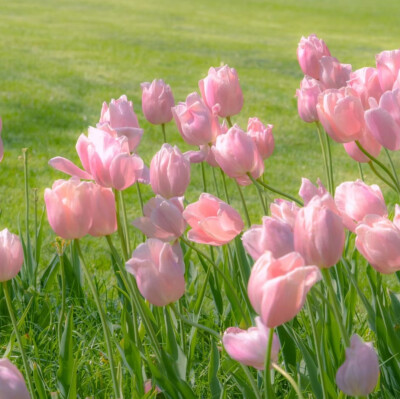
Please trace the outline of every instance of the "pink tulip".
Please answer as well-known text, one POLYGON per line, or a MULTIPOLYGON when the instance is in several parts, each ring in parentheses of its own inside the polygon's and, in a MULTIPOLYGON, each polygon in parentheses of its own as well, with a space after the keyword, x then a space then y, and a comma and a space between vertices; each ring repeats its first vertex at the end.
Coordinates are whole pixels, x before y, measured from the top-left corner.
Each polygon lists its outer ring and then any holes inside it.
POLYGON ((58 180, 53 183, 52 189, 46 188, 44 195, 48 219, 50 225, 57 235, 67 240, 81 238, 88 233, 92 223, 92 210, 91 206, 92 192, 91 183, 87 182, 81 182, 77 177, 73 177, 69 180, 58 180))
POLYGON ((292 227, 288 223, 265 215, 262 219, 262 225, 252 225, 250 229, 245 232, 242 237, 243 245, 246 250, 255 261, 266 251, 270 251, 275 258, 278 258, 290 252, 294 252, 294 247, 292 227))
POLYGON ((160 393, 162 392, 160 388, 157 385, 153 386, 153 384, 151 380, 147 380, 145 383, 144 388, 144 392, 145 394, 151 391, 155 392, 156 393, 160 393))
POLYGON ((365 121, 368 128, 372 135, 381 145, 390 150, 395 151, 400 150, 400 89, 395 89, 397 90, 385 92, 381 97, 379 103, 379 107, 373 99, 369 101, 373 106, 365 112, 365 121))
POLYGON ((347 81, 350 79, 352 68, 350 64, 342 64, 334 57, 323 56, 320 60, 320 74, 319 79, 322 83, 326 89, 339 89, 346 86, 347 81))
POLYGON ((308 264, 316 265, 321 268, 327 268, 332 266, 338 262, 342 254, 345 241, 345 233, 343 224, 340 216, 327 206, 323 198, 315 196, 305 207, 299 210, 296 220, 294 230, 294 247, 296 251, 300 253, 308 264))
POLYGON ((355 230, 356 234, 356 246, 358 250, 379 273, 390 274, 400 270, 400 207, 396 203, 394 221, 392 222, 385 217, 377 215, 367 215, 357 226, 355 230))
POLYGON ((251 184, 251 180, 247 175, 248 172, 256 179, 261 176, 264 170, 264 166, 262 158, 258 150, 256 145, 250 136, 249 136, 236 124, 226 132, 228 133, 217 136, 216 145, 212 149, 215 159, 223 171, 229 176, 236 179, 240 185, 246 185, 251 184))
POLYGON ((172 246, 160 240, 151 238, 137 247, 132 254, 132 258, 127 261, 126 268, 129 273, 133 274, 137 282, 138 288, 143 297, 148 300, 151 304, 158 306, 165 306, 179 299, 185 293, 185 286, 184 273, 185 269, 182 251, 178 243, 172 246))
POLYGON ((30 395, 27 389, 23 375, 21 373, 15 365, 10 362, 7 358, 2 358, 0 361, 0 399, 30 399, 30 395))
POLYGON ((155 79, 151 83, 145 82, 141 84, 142 92, 142 108, 145 118, 151 123, 156 125, 170 122, 173 117, 171 109, 175 104, 174 98, 170 86, 165 83, 162 79, 157 80, 155 79))
POLYGON ((295 222, 298 212, 300 208, 293 202, 288 201, 283 199, 275 199, 273 203, 272 202, 270 206, 271 216, 276 219, 281 220, 289 224, 293 230, 295 222))
POLYGON ((6 228, 0 232, 0 282, 8 281, 15 277, 19 272, 23 264, 24 258, 22 245, 20 240, 18 236, 13 234, 6 228))
POLYGON ((360 99, 357 95, 351 88, 344 88, 340 89, 335 89, 325 90, 318 98, 317 110, 319 120, 328 134, 336 141, 340 143, 345 143, 360 139, 362 137, 365 126, 364 117, 364 110, 360 99))
POLYGON ((336 382, 340 390, 342 390, 345 394, 353 396, 366 396, 372 393, 378 381, 379 375, 379 363, 377 354, 371 342, 366 343, 355 333, 351 338, 351 343, 349 348, 346 348, 346 360, 338 370, 336 376, 336 382))
POLYGON ((204 101, 210 109, 212 109, 222 118, 235 115, 241 111, 243 104, 243 96, 239 81, 238 75, 235 69, 231 68, 227 65, 216 68, 212 67, 209 69, 207 77, 199 81, 199 87, 204 101))
POLYGON ((102 130, 90 127, 88 137, 82 134, 77 141, 76 148, 85 171, 82 170, 67 159, 61 157, 57 157, 50 160, 49 164, 56 169, 68 174, 72 176, 76 176, 82 179, 93 179, 100 185, 104 187, 111 187, 119 190, 123 190, 131 186, 137 181, 148 183, 148 171, 141 158, 136 155, 130 155, 128 142, 126 137, 115 138, 108 134, 102 130))
POLYGON ((188 233, 189 240, 200 243, 216 246, 220 246, 226 244, 231 241, 242 231, 244 224, 240 215, 235 209, 218 198, 208 193, 202 193, 198 201, 187 206, 183 213, 183 216, 192 229, 188 233))
POLYGON ((136 219, 133 221, 133 225, 142 231, 148 238, 157 238, 163 241, 172 241, 178 239, 184 232, 186 224, 182 214, 184 208, 183 203, 183 197, 174 197, 169 200, 157 195, 155 198, 151 198, 145 205, 143 210, 144 216, 136 219))
POLYGON ((160 151, 155 154, 151 162, 150 169, 150 182, 153 192, 160 195, 165 198, 169 198, 183 196, 190 182, 190 162, 181 152, 177 146, 172 147, 170 144, 163 144, 160 151))
POLYGON ((87 205, 92 213, 92 222, 88 233, 91 235, 96 237, 109 235, 113 233, 117 230, 116 209, 115 199, 114 194, 110 188, 105 188, 95 184, 90 184, 91 192, 91 201, 87 205))
POLYGON ((137 117, 134 112, 132 102, 127 100, 126 95, 122 95, 118 100, 112 99, 109 105, 105 102, 103 102, 100 119, 96 127, 106 132, 115 138, 124 136, 127 138, 129 147, 129 152, 133 152, 139 144, 144 131, 139 126, 137 117))
POLYGON ((320 73, 320 67, 319 60, 324 56, 331 56, 330 52, 324 41, 320 39, 314 34, 307 37, 309 38, 302 37, 298 46, 297 51, 297 56, 299 64, 304 74, 310 76, 315 79, 319 79, 320 73))
POLYGON ((379 81, 383 92, 391 90, 400 70, 400 49, 396 50, 384 51, 376 55, 376 64, 378 72, 379 81))
POLYGON ((387 216, 387 209, 384 198, 378 185, 373 185, 369 186, 360 180, 356 180, 355 182, 345 182, 341 184, 336 188, 335 197, 335 201, 337 208, 342 216, 342 220, 346 228, 354 232, 358 222, 362 221, 366 215, 373 214, 385 217, 387 216))
POLYGON ((308 292, 314 284, 322 278, 320 271, 316 266, 307 266, 300 254, 295 252, 292 252, 276 260, 271 253, 267 251, 257 260, 252 269, 248 285, 248 293, 249 299, 255 311, 260 314, 263 322, 269 328, 276 327, 294 318, 303 306, 308 292))
POLYGON ((317 186, 314 185, 310 180, 306 178, 302 178, 302 183, 299 191, 299 195, 303 200, 305 205, 307 205, 315 195, 316 196, 322 197, 326 194, 328 193, 325 187, 319 178, 317 180, 317 186))
POLYGON ((191 145, 205 145, 214 142, 219 132, 219 128, 218 117, 212 113, 210 109, 206 105, 198 93, 195 92, 188 95, 186 102, 181 102, 171 110, 179 131, 185 141, 191 145))
MULTIPOLYGON (((380 153, 382 147, 380 143, 376 141, 372 135, 367 128, 365 128, 362 137, 358 140, 362 147, 371 155, 376 158, 380 153)), ((349 142, 343 144, 344 148, 348 155, 356 161, 362 163, 366 163, 370 162, 370 158, 368 157, 360 150, 355 142, 349 142)))
POLYGON ((272 133, 273 125, 269 124, 265 126, 258 118, 254 117, 255 118, 249 118, 248 123, 247 130, 247 134, 252 138, 255 143, 258 150, 263 160, 267 159, 272 155, 274 148, 274 138, 272 133))
POLYGON ((2 120, 0 116, 0 162, 2 161, 4 154, 4 148, 3 143, 1 138, 2 124, 2 120))
POLYGON ((306 75, 301 82, 300 89, 296 90, 297 103, 298 109, 298 113, 301 119, 307 123, 311 123, 319 120, 317 111, 316 106, 318 102, 318 97, 325 89, 322 83, 317 80, 312 78, 306 75))
MULTIPOLYGON (((262 322, 260 317, 255 317, 256 327, 250 327, 247 331, 236 327, 230 327, 225 331, 222 339, 223 345, 225 349, 231 358, 245 365, 254 367, 259 370, 264 370, 265 366, 265 360, 269 339, 269 330, 262 322)), ((280 345, 277 335, 274 333, 273 338, 271 354, 271 362, 276 363, 278 360, 280 345)))

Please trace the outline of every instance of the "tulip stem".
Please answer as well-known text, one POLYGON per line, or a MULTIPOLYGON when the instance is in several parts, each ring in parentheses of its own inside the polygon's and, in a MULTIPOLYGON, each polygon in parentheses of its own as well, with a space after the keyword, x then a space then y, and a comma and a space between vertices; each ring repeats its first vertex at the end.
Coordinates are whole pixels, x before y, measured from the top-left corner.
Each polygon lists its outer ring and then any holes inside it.
POLYGON ((226 182, 225 175, 222 169, 220 168, 221 175, 222 177, 224 190, 226 198, 227 203, 230 204, 230 199, 228 193, 226 182))
POLYGON ((242 307, 240 301, 234 288, 231 283, 225 275, 212 260, 209 256, 200 250, 198 249, 186 239, 182 236, 181 239, 186 245, 192 249, 201 257, 207 260, 213 267, 221 276, 227 285, 230 289, 236 301, 243 318, 248 326, 251 325, 251 321, 249 317, 245 312, 242 307))
POLYGON ((166 143, 167 143, 166 132, 165 128, 165 124, 163 122, 161 125, 163 137, 163 142, 166 143))
POLYGON ((230 117, 230 116, 227 116, 226 119, 227 122, 230 129, 233 125, 230 117))
POLYGON ((217 196, 220 197, 219 186, 215 172, 215 168, 214 167, 210 168, 212 169, 213 176, 215 188, 217 193, 217 196))
MULTIPOLYGON (((325 165, 325 170, 328 187, 330 193, 333 194, 333 188, 331 184, 332 180, 331 179, 331 171, 329 167, 329 164, 327 152, 327 145, 328 141, 326 139, 324 143, 324 132, 321 127, 321 124, 317 120, 316 123, 319 139, 322 153, 325 165)), ((330 146, 329 149, 330 151, 330 146)))
POLYGON ((235 178, 236 185, 242 202, 245 215, 248 227, 252 226, 251 225, 251 222, 247 206, 243 193, 243 192, 239 184, 235 178))
POLYGON ((360 175, 361 180, 364 182, 365 180, 364 181, 364 176, 362 168, 362 164, 359 162, 357 162, 360 175))
POLYGON ((270 328, 269 333, 268 343, 267 350, 265 358, 264 379, 265 399, 274 399, 275 397, 271 382, 271 372, 270 374, 271 366, 271 360, 272 346, 274 334, 274 328, 270 328))
POLYGON ((66 295, 66 283, 65 268, 63 254, 62 252, 58 255, 59 257, 60 266, 61 278, 62 300, 59 318, 58 331, 58 337, 60 345, 61 345, 62 332, 61 331, 62 326, 65 313, 66 295))
POLYGON ((206 178, 204 162, 201 162, 202 179, 203 181, 203 192, 207 192, 207 187, 206 178))
MULTIPOLYGON (((297 394, 299 399, 304 399, 299 387, 292 377, 291 377, 289 373, 288 373, 283 369, 279 366, 273 362, 272 367, 285 377, 289 382, 292 386, 297 394)), ((321 370, 321 374, 322 374, 322 370, 320 369, 321 370)))
POLYGON ((390 182, 379 173, 374 166, 371 160, 370 162, 369 160, 368 164, 374 174, 390 187, 395 191, 398 192, 397 188, 390 182))
POLYGON ((118 190, 114 190, 114 194, 116 203, 116 213, 117 225, 117 229, 121 244, 124 260, 126 260, 129 258, 125 240, 124 234, 121 223, 120 212, 119 195, 118 190))
POLYGON ((337 297, 333 287, 332 281, 329 269, 323 267, 321 270, 327 287, 331 298, 332 308, 335 318, 341 331, 342 337, 345 342, 347 348, 350 346, 350 340, 347 331, 342 322, 341 312, 338 306, 337 297))
POLYGON ((10 316, 17 341, 20 348, 21 355, 26 373, 26 377, 29 391, 32 398, 35 398, 34 393, 30 369, 26 355, 18 329, 17 323, 14 312, 11 299, 8 288, 8 281, 4 281, 2 284, 7 306, 10 316))
POLYGON ((111 373, 115 398, 119 398, 120 397, 118 385, 116 375, 116 370, 114 362, 110 336, 110 332, 108 327, 105 314, 103 309, 101 305, 100 299, 97 291, 94 285, 92 277, 89 272, 85 263, 78 238, 74 240, 81 262, 81 266, 83 270, 90 289, 94 298, 102 324, 105 339, 106 343, 109 361, 110 365, 111 373))
POLYGON ((123 223, 123 227, 125 235, 126 243, 126 248, 129 256, 131 253, 130 240, 129 231, 128 227, 126 210, 124 197, 122 191, 119 191, 116 193, 120 195, 120 202, 122 210, 123 223))
POLYGON ((397 184, 397 186, 400 186, 398 175, 392 159, 388 149, 384 148, 384 150, 388 158, 391 168, 397 184))
POLYGON ((333 196, 335 189, 333 172, 332 156, 331 151, 331 137, 326 134, 325 133, 325 137, 327 145, 328 166, 329 167, 330 179, 331 193, 333 196))
POLYGON ((142 215, 144 214, 143 211, 143 200, 141 192, 140 185, 138 181, 136 181, 136 185, 138 200, 139 198, 139 203, 141 210, 142 215))
POLYGON ((266 205, 265 204, 263 195, 263 191, 258 184, 255 184, 256 189, 261 203, 263 209, 264 215, 268 215, 268 210, 266 205))
POLYGON ((239 363, 243 371, 247 377, 248 381, 249 381, 255 395, 257 399, 262 399, 260 393, 253 376, 250 372, 247 366, 246 366, 241 363, 239 363))
POLYGON ((260 179, 257 179, 257 180, 253 178, 249 172, 248 174, 247 174, 254 184, 258 184, 264 187, 273 192, 289 199, 293 201, 299 205, 301 206, 305 205, 302 202, 289 194, 287 194, 277 189, 276 189, 265 183, 260 179))

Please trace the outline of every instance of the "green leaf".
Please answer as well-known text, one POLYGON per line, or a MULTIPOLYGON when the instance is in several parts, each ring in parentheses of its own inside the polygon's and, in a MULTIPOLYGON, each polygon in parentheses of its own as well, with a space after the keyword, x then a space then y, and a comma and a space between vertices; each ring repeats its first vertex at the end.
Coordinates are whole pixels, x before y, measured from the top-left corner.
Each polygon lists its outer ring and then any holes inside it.
POLYGON ((221 385, 218 379, 217 375, 219 367, 219 354, 218 349, 214 340, 212 338, 211 343, 211 353, 209 365, 208 376, 208 382, 210 387, 211 395, 212 399, 219 399, 221 394, 221 385))

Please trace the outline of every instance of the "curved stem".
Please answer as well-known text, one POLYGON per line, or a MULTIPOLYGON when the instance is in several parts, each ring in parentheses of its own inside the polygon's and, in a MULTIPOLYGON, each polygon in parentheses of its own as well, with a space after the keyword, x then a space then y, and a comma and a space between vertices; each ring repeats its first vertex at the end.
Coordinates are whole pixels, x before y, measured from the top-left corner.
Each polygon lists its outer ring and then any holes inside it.
MULTIPOLYGON (((285 377, 292 386, 297 394, 299 399, 304 399, 304 398, 297 384, 291 376, 286 371, 276 364, 274 364, 276 363, 272 364, 272 367, 285 377)), ((322 371, 321 369, 321 373, 322 375, 322 371)))
POLYGON ((143 200, 141 192, 140 185, 138 181, 136 181, 137 196, 138 196, 140 206, 142 215, 143 215, 143 200))
POLYGON ((226 119, 227 122, 229 127, 231 128, 233 126, 230 116, 227 116, 226 119))
POLYGON ((166 143, 167 143, 166 133, 165 129, 165 125, 163 122, 161 125, 163 137, 163 142, 166 143))
POLYGON ((398 189, 385 178, 377 171, 372 162, 373 161, 369 161, 368 164, 374 174, 390 187, 395 191, 398 192, 398 189))
POLYGON ((251 222, 248 210, 247 205, 245 201, 245 199, 243 195, 243 192, 238 182, 235 180, 238 191, 242 202, 244 211, 245 212, 246 220, 249 228, 251 226, 251 222))
POLYGON ((78 238, 74 240, 81 262, 81 266, 83 270, 88 284, 94 298, 101 321, 102 325, 107 348, 108 356, 110 364, 111 374, 114 392, 115 397, 120 398, 118 385, 116 375, 116 370, 113 355, 109 329, 107 323, 105 314, 103 309, 101 305, 100 299, 97 291, 94 285, 92 277, 89 272, 85 263, 78 238))
POLYGON ((364 176, 362 168, 362 164, 359 162, 357 162, 360 175, 362 181, 364 182, 364 176))
POLYGON ((324 132, 323 132, 319 121, 316 121, 317 130, 321 148, 322 153, 324 161, 325 166, 326 180, 327 178, 329 192, 332 194, 331 180, 330 177, 330 169, 329 171, 327 152, 324 141, 324 132))
POLYGON ((275 396, 271 383, 271 375, 270 371, 271 367, 271 362, 272 344, 273 340, 274 328, 270 328, 269 332, 268 345, 266 354, 265 358, 264 379, 265 395, 265 399, 271 399, 275 398, 275 396))
POLYGON ((120 196, 120 202, 122 210, 123 227, 125 235, 126 244, 126 248, 129 256, 131 253, 130 240, 129 231, 128 227, 126 210, 125 203, 122 191, 118 191, 118 193, 120 196))
POLYGON ((268 209, 266 205, 265 204, 263 196, 262 191, 259 185, 255 184, 256 189, 261 203, 263 209, 264 215, 268 215, 268 209))
POLYGON ((397 186, 400 186, 398 175, 392 159, 390 155, 390 153, 388 149, 384 148, 384 150, 388 158, 391 168, 397 184, 397 186))
POLYGON ((227 203, 230 204, 230 199, 228 193, 226 182, 225 175, 222 169, 220 167, 221 177, 222 175, 223 185, 224 189, 227 203))
POLYGON ((12 301, 9 292, 7 283, 9 282, 5 281, 2 284, 7 306, 9 312, 13 327, 20 350, 24 366, 26 373, 26 377, 29 391, 32 398, 35 398, 34 393, 30 369, 26 355, 18 329, 17 323, 13 309, 12 305, 12 301))

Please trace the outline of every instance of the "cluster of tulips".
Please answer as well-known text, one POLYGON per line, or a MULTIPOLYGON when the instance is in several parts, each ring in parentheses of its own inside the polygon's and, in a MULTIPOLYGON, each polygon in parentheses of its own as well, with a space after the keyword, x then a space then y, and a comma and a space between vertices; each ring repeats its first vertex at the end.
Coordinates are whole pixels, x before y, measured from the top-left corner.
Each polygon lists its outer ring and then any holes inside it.
MULTIPOLYGON (((121 396, 116 380, 109 326, 105 320, 104 310, 85 264, 78 240, 85 236, 106 237, 115 258, 121 260, 120 276, 137 309, 135 313, 147 330, 157 361, 161 362, 160 347, 148 316, 149 304, 158 307, 172 306, 178 319, 181 315, 172 304, 185 295, 185 255, 189 250, 198 252, 199 260, 215 267, 226 283, 231 284, 218 263, 229 251, 230 242, 239 252, 242 247, 254 262, 252 268, 239 267, 237 273, 245 288, 233 287, 235 302, 240 309, 239 327, 228 327, 220 338, 228 356, 244 365, 265 371, 261 380, 268 399, 275 397, 270 369, 274 369, 287 379, 299 397, 303 397, 298 384, 290 375, 293 370, 285 370, 278 365, 282 346, 278 328, 296 317, 302 309, 313 286, 322 280, 346 350, 345 360, 336 371, 336 386, 347 395, 366 396, 375 390, 379 376, 379 358, 371 342, 365 342, 356 334, 350 335, 343 319, 330 269, 337 269, 354 236, 356 249, 378 273, 391 274, 400 270, 400 207, 396 204, 393 222, 388 217, 388 210, 381 189, 376 185, 368 185, 362 180, 341 183, 335 189, 330 150, 330 140, 323 130, 335 141, 343 144, 348 154, 358 163, 367 163, 384 183, 400 194, 400 186, 394 165, 392 171, 377 159, 382 147, 393 151, 400 150, 400 50, 382 52, 376 58, 378 67, 355 70, 334 58, 323 41, 313 35, 301 39, 297 52, 300 66, 305 75, 297 94, 299 115, 306 123, 316 122, 320 135, 328 189, 318 179, 317 186, 304 177, 299 192, 301 200, 267 184, 263 178, 265 160, 272 155, 274 148, 273 126, 262 122, 257 118, 249 118, 246 131, 230 120, 242 110, 243 96, 236 71, 226 65, 210 69, 207 76, 199 82, 200 94, 194 92, 176 106, 170 87, 161 80, 142 84, 142 111, 148 122, 161 126, 164 143, 147 168, 137 151, 143 134, 131 102, 124 96, 103 105, 99 122, 78 138, 76 149, 83 168, 62 157, 52 158, 49 163, 54 168, 71 176, 70 180, 58 180, 43 193, 50 226, 59 237, 76 243, 84 272, 98 308, 106 341, 115 397, 121 396), (226 201, 204 191, 196 202, 188 204, 184 197, 190 182, 191 166, 201 164, 204 183, 208 178, 204 164, 209 163, 215 181, 215 170, 220 169, 226 201), (131 222, 147 239, 132 251, 123 191, 135 184, 143 213, 131 222), (263 211, 262 225, 252 224, 242 187, 255 184, 263 211), (185 153, 167 143, 165 125, 173 120, 185 143, 197 147, 185 153), (225 176, 234 179, 242 203, 247 228, 240 213, 230 205, 225 176), (149 184, 154 195, 143 205, 140 186, 149 184), (228 246, 228 251, 219 250, 217 260, 213 248, 207 256, 197 244, 214 247, 228 246), (111 235, 118 231, 122 257, 112 242, 111 235), (267 205, 266 192, 272 192, 281 196, 267 205)), ((0 280, 5 282, 17 276, 23 262, 22 248, 18 237, 4 230, 0 234, 0 280)), ((27 398, 29 394, 19 371, 7 359, 0 360, 0 398, 27 398)), ((29 369, 25 358, 26 375, 30 395, 35 396, 29 369)), ((319 369, 323 398, 329 398, 327 383, 319 369)), ((175 398, 157 378, 157 389, 175 398)), ((256 397, 260 397, 261 386, 252 381, 256 397)), ((314 336, 316 353, 324 347, 314 336)), ((321 368, 321 355, 316 355, 321 368)))

